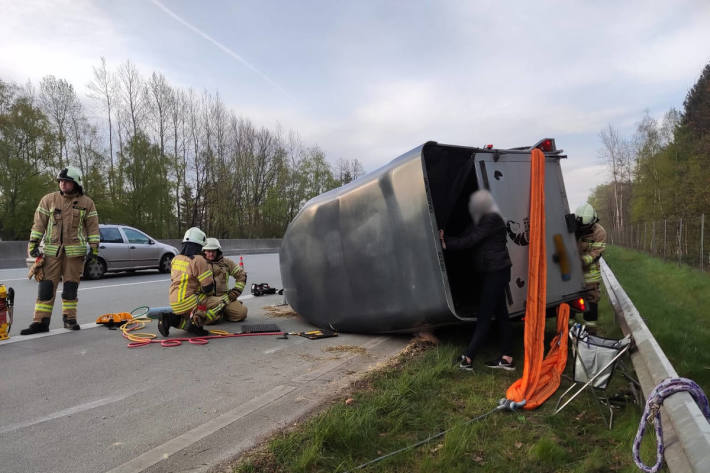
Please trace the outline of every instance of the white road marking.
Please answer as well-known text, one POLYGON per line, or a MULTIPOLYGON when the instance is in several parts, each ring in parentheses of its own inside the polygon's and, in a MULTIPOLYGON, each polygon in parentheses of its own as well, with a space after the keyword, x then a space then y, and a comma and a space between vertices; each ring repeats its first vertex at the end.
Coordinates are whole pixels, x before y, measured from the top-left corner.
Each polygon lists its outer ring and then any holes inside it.
POLYGON ((296 387, 280 385, 259 396, 187 432, 159 446, 154 448, 135 458, 107 472, 108 473, 135 473, 142 472, 148 468, 223 428, 256 410, 273 402, 296 389, 296 387))
POLYGON ((0 428, 0 434, 6 433, 21 429, 52 420, 71 415, 120 401, 141 391, 133 391, 124 394, 105 398, 92 401, 69 408, 61 410, 43 417, 28 421, 8 425, 0 428))
POLYGON ((30 279, 26 277, 25 278, 11 279, 4 279, 1 281, 0 282, 1 283, 13 281, 29 281, 30 279))
POLYGON ((162 279, 158 280, 154 280, 146 281, 131 283, 116 284, 110 285, 98 286, 79 288, 78 290, 79 292, 89 290, 109 288, 125 286, 139 285, 144 284, 159 282, 169 282, 171 279, 162 279))
MULTIPOLYGON (((19 342, 42 338, 50 336, 63 334, 67 333, 71 333, 75 332, 72 330, 61 328, 56 328, 58 329, 53 329, 48 332, 29 335, 21 335, 18 333, 11 333, 11 338, 7 340, 0 341, 0 346, 6 345, 19 342)), ((87 329, 98 327, 98 324, 94 323, 81 323, 80 325, 82 330, 87 329)))

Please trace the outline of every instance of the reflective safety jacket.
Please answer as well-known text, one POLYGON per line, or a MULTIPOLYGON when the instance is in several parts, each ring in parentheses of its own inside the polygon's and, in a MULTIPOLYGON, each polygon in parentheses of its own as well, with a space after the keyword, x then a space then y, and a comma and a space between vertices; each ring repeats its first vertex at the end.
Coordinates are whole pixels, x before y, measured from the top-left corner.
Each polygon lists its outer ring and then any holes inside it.
POLYGON ((212 272, 207 262, 203 256, 199 255, 195 255, 191 257, 183 255, 178 255, 173 258, 171 265, 171 281, 169 291, 169 299, 170 305, 174 313, 179 314, 184 314, 189 312, 205 300, 207 296, 207 292, 213 291, 214 281, 212 272))
POLYGON ((76 193, 66 194, 58 191, 46 195, 42 198, 35 212, 33 224, 30 235, 30 249, 38 244, 40 240, 44 240, 44 254, 51 256, 58 256, 63 248, 66 256, 85 256, 89 246, 98 247, 100 239, 98 215, 93 200, 87 196, 76 193))
POLYGON ((208 261, 213 273, 215 285, 214 295, 218 296, 222 296, 229 290, 228 285, 228 281, 230 276, 235 279, 235 284, 234 286, 238 291, 240 295, 243 291, 247 280, 247 274, 241 266, 230 259, 222 257, 218 260, 214 261, 208 261))
POLYGON ((606 248, 606 231, 600 224, 595 223, 589 231, 578 238, 578 247, 583 267, 585 284, 602 282, 599 263, 599 259, 606 248))

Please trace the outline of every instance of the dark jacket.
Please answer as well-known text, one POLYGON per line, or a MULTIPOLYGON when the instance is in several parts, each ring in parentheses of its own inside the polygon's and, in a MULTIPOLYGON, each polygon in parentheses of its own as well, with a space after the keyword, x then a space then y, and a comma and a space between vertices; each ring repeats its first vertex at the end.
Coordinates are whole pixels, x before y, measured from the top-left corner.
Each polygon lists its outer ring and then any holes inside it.
POLYGON ((446 250, 460 250, 473 248, 473 256, 474 270, 478 272, 493 272, 512 266, 506 245, 507 241, 507 234, 504 221, 501 216, 496 213, 490 213, 482 216, 478 225, 470 224, 462 235, 455 237, 445 236, 446 250))

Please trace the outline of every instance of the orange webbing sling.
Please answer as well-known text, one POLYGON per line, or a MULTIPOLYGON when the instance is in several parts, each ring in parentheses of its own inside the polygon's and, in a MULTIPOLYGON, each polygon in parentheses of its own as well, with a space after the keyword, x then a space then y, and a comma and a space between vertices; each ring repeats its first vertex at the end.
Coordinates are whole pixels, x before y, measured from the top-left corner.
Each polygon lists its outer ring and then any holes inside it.
POLYGON ((559 306, 557 317, 557 336, 551 341, 551 349, 544 360, 544 342, 547 274, 546 267, 545 220, 544 203, 545 155, 538 149, 533 149, 531 159, 530 202, 530 223, 528 285, 524 333, 524 348, 525 352, 523 372, 523 376, 512 384, 506 392, 506 397, 510 400, 517 402, 525 401, 524 409, 534 409, 540 405, 558 389, 561 375, 565 368, 567 356, 567 334, 569 315, 569 307, 566 303, 559 306))

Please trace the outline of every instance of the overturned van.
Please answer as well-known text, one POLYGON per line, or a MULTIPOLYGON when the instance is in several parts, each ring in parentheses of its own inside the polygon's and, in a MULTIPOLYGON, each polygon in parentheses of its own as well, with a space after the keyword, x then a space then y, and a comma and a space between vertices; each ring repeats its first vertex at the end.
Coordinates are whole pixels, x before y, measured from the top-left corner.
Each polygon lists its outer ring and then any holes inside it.
POLYGON ((376 333, 406 332, 475 320, 478 303, 479 276, 471 270, 471 251, 443 251, 438 235, 440 227, 449 235, 458 235, 471 221, 467 204, 471 193, 480 188, 489 189, 496 199, 508 231, 508 249, 513 263, 511 281, 506 292, 510 315, 514 317, 524 314, 527 286, 528 254, 528 227, 531 151, 536 146, 545 152, 545 192, 548 307, 576 299, 584 291, 583 275, 574 234, 574 215, 570 214, 560 164, 565 156, 555 148, 554 140, 546 139, 531 147, 504 149, 464 147, 428 142, 402 155, 386 165, 344 186, 311 199, 289 225, 280 249, 280 266, 286 299, 296 311, 316 326, 347 332, 376 333))

